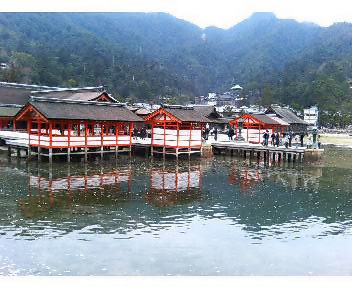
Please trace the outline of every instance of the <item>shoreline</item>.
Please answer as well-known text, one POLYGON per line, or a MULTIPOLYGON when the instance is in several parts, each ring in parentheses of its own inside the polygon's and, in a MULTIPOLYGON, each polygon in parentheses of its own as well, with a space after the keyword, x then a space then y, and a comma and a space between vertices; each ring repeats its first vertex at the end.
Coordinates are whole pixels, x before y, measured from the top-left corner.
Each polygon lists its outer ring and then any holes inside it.
POLYGON ((352 136, 348 136, 350 135, 346 133, 338 134, 331 134, 323 133, 325 134, 320 134, 321 138, 321 141, 322 145, 329 145, 338 147, 351 148, 352 148, 352 136))

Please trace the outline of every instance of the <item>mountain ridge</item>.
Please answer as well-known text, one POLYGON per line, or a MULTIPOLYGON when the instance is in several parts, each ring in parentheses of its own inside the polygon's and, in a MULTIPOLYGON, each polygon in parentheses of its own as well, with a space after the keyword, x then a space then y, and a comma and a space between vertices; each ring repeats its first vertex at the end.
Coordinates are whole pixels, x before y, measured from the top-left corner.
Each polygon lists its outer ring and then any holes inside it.
MULTIPOLYGON (((189 101, 194 96, 214 91, 221 92, 225 91, 234 83, 238 83, 245 87, 252 102, 262 101, 264 88, 270 87, 273 99, 278 102, 299 106, 314 104, 307 95, 314 88, 311 81, 322 76, 333 79, 346 95, 340 99, 349 100, 349 91, 342 87, 350 77, 352 69, 349 65, 349 57, 352 53, 352 23, 338 23, 325 28, 311 23, 303 23, 290 19, 279 19, 272 13, 260 12, 227 29, 212 27, 201 28, 196 25, 166 13, 0 13, 0 62, 9 63, 11 68, 0 75, 2 80, 15 81, 56 86, 91 86, 104 84, 110 91, 124 99, 151 101, 159 101, 160 97, 173 97, 175 101, 189 101), (333 65, 337 66, 341 73, 334 72, 333 65)), ((321 95, 312 98, 319 104, 321 95)), ((331 109, 331 105, 324 100, 322 104, 331 109)), ((335 108, 343 103, 334 103, 335 108)))

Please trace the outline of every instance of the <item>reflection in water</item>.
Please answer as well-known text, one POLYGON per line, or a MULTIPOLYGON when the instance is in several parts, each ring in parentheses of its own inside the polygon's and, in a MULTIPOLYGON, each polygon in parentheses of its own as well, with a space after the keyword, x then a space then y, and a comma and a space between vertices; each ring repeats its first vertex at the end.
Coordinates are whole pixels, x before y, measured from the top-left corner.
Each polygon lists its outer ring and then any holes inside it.
POLYGON ((244 192, 248 191, 266 179, 267 179, 280 184, 285 187, 289 187, 293 189, 301 188, 302 189, 319 189, 319 179, 322 175, 322 167, 311 167, 304 171, 298 166, 289 167, 293 164, 285 163, 287 167, 274 166, 268 167, 267 163, 263 162, 257 162, 257 163, 248 165, 248 163, 239 166, 238 163, 234 163, 230 170, 230 174, 228 180, 229 184, 234 185, 238 184, 240 188, 240 191, 244 192))
POLYGON ((38 217, 50 211, 55 208, 62 207, 68 207, 78 203, 81 204, 100 204, 129 199, 131 195, 132 169, 128 166, 113 172, 102 172, 99 174, 87 175, 87 169, 85 175, 69 175, 65 177, 59 177, 54 179, 41 176, 29 175, 29 195, 25 199, 21 198, 19 202, 22 212, 27 218, 38 217))
POLYGON ((165 168, 165 164, 160 167, 152 167, 150 174, 150 189, 146 196, 146 202, 160 207, 182 203, 199 199, 201 194, 201 170, 200 165, 190 165, 182 167, 177 166, 165 168))
MULTIPOLYGON (((125 274, 131 275, 148 274, 216 274, 217 270, 221 274, 306 274, 305 265, 296 257, 299 242, 300 253, 315 253, 316 265, 310 264, 317 273, 327 274, 321 265, 327 255, 320 255, 319 251, 337 246, 345 251, 343 241, 352 239, 351 168, 332 166, 328 164, 312 166, 294 164, 265 163, 219 156, 211 159, 168 161, 148 160, 121 156, 116 160, 85 164, 77 163, 57 163, 53 165, 19 162, 9 164, 0 163, 0 173, 2 178, 0 220, 0 274, 10 274, 6 259, 18 259, 5 248, 7 242, 17 238, 19 244, 12 251, 28 245, 38 254, 47 246, 55 245, 56 241, 63 241, 55 247, 63 256, 47 260, 48 269, 41 266, 42 257, 33 262, 33 255, 22 256, 19 270, 13 274, 60 274, 51 269, 57 269, 63 274, 63 267, 69 263, 78 265, 71 268, 73 275, 88 274, 103 275, 106 270, 110 275, 125 274), (90 271, 83 271, 84 263, 64 256, 85 248, 84 255, 92 255, 90 271), (279 267, 266 264, 285 252, 288 260, 279 267), (263 256, 263 262, 250 258, 251 253, 263 256), (101 271, 97 264, 110 263, 101 271), (116 265, 128 261, 129 265, 122 266, 116 265), (340 245, 333 245, 330 241, 339 241, 340 245), (283 244, 290 248, 282 252, 283 244), (115 260, 115 254, 119 257, 125 261, 115 260)), ((338 258, 347 267, 352 264, 347 255, 338 258)), ((333 265, 335 256, 330 255, 329 266, 333 265)), ((337 263, 332 270, 339 274, 337 263)))

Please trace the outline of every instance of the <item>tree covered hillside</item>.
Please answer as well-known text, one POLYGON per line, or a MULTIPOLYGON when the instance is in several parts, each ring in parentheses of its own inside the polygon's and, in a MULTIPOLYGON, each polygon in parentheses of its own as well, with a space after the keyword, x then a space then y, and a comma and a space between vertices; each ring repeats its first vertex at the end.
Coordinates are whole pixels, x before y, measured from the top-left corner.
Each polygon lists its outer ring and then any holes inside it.
MULTIPOLYGON (((243 85, 250 95, 259 95, 261 103, 274 102, 292 104, 295 108, 317 103, 322 108, 331 110, 348 109, 352 107, 351 94, 348 81, 351 77, 352 37, 352 25, 345 23, 336 24, 326 28, 309 23, 299 23, 293 20, 277 19, 272 13, 256 13, 247 19, 227 30, 214 27, 202 28, 164 13, 0 13, 0 62, 9 63, 9 68, 1 70, 1 79, 5 81, 31 83, 55 86, 89 86, 103 84, 114 94, 126 99, 149 101, 155 100, 162 96, 172 96, 182 100, 213 91, 223 92, 234 83, 243 85)), ((254 97, 251 101, 259 100, 254 97)))

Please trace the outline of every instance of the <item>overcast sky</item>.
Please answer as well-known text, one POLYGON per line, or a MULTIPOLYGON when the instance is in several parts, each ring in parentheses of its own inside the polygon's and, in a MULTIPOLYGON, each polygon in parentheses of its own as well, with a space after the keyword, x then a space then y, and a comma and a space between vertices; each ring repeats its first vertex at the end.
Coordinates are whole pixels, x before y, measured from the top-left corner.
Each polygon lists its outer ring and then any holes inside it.
POLYGON ((187 20, 203 27, 214 25, 219 27, 226 28, 230 27, 248 17, 255 12, 274 12, 278 18, 286 18, 295 19, 299 21, 307 21, 316 23, 323 26, 328 26, 335 22, 341 22, 343 21, 352 22, 352 0, 242 0, 94 0, 53 0, 49 1, 37 0, 11 0, 6 1, 2 0, 2 4, 0 10, 6 11, 10 10, 23 11, 96 11, 152 12, 167 12, 172 14, 179 18, 187 20))

